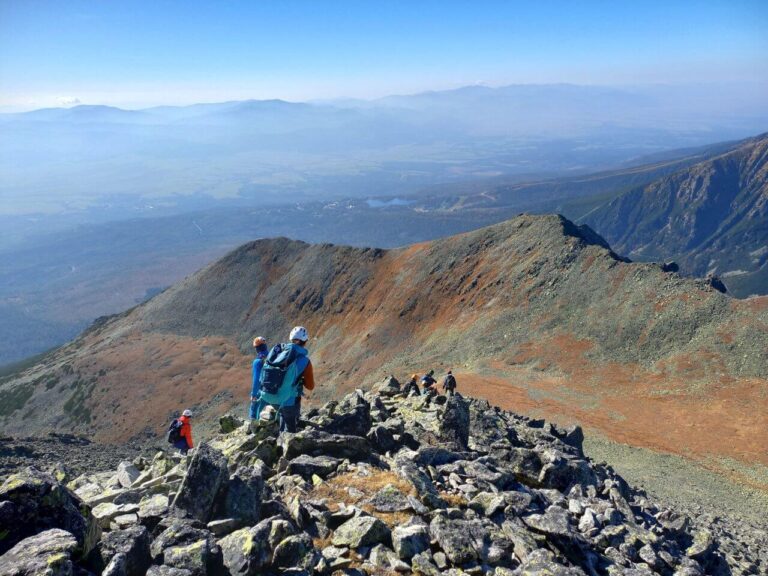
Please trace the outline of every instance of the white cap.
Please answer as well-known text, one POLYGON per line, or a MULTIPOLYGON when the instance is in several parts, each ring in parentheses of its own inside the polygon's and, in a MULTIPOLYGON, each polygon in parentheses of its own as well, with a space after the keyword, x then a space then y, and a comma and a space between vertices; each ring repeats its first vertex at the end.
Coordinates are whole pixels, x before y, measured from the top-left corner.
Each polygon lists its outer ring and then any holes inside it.
POLYGON ((187 409, 185 409, 182 414, 183 416, 188 417, 192 417, 193 415, 191 410, 187 409))
POLYGON ((292 329, 290 333, 289 340, 293 340, 296 339, 301 341, 305 341, 309 340, 307 330, 302 326, 297 326, 292 329))

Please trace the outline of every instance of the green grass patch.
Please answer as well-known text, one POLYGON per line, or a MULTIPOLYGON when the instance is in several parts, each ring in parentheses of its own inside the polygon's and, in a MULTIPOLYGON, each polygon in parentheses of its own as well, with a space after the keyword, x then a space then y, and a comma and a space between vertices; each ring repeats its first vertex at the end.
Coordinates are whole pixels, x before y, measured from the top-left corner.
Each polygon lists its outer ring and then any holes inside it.
POLYGON ((4 390, 0 390, 0 416, 7 416, 24 407, 27 401, 31 398, 34 393, 34 384, 28 383, 4 390))

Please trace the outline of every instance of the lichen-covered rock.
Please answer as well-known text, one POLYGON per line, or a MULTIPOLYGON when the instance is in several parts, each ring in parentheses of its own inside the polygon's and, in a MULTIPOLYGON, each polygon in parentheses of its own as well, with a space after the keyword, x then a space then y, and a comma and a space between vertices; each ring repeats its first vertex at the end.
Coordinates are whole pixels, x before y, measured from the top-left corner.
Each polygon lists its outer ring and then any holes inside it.
POLYGON ((143 576, 153 561, 150 550, 150 538, 148 530, 142 526, 136 526, 122 530, 107 532, 97 546, 89 556, 89 564, 95 572, 100 573, 112 560, 116 555, 121 554, 123 557, 120 563, 126 576, 143 576))
POLYGON ((568 514, 566 510, 557 506, 551 506, 542 514, 533 514, 523 518, 523 521, 534 530, 545 535, 562 536, 568 536, 571 532, 571 528, 568 514))
POLYGON ((78 548, 78 543, 72 534, 62 529, 54 528, 24 539, 0 556, 0 576, 71 576, 74 572, 74 566, 72 560, 72 555, 78 548))
POLYGON ((372 546, 376 544, 388 542, 391 534, 390 530, 382 521, 375 517, 371 516, 353 517, 337 528, 332 537, 332 543, 336 546, 348 546, 352 548, 358 548, 362 546, 372 546))
POLYGON ((412 504, 408 496, 391 484, 388 484, 373 495, 373 496, 365 502, 379 512, 398 512, 408 510, 412 508, 412 504))
POLYGON ((311 456, 303 454, 291 460, 288 464, 288 474, 297 474, 305 478, 311 478, 314 474, 323 479, 327 478, 331 474, 336 471, 341 461, 339 459, 324 455, 316 456, 311 456))
POLYGON ((520 576, 586 576, 585 572, 577 567, 566 566, 556 561, 554 556, 551 551, 541 549, 532 552, 527 561, 521 565, 516 574, 520 576))
POLYGON ((214 549, 209 539, 202 539, 190 544, 168 547, 163 552, 163 564, 172 567, 187 570, 194 576, 205 576, 216 571, 218 549, 214 549))
POLYGON ((364 437, 370 429, 372 424, 371 411, 370 403, 366 400, 361 390, 358 390, 345 396, 339 403, 334 410, 329 416, 329 421, 322 426, 322 430, 329 433, 359 437, 364 437))
POLYGON ((375 391, 383 397, 390 397, 395 396, 401 392, 401 384, 395 377, 390 375, 384 379, 385 380, 375 387, 375 391))
POLYGON ((197 448, 185 477, 173 502, 173 507, 204 523, 208 522, 211 518, 215 502, 220 490, 225 486, 228 478, 227 461, 223 454, 204 443, 197 448))
POLYGON ((4 501, 2 514, 0 514, 0 533, 6 536, 0 540, 0 554, 5 553, 17 543, 26 538, 52 528, 59 528, 65 530, 74 536, 77 542, 76 556, 84 556, 92 550, 99 538, 101 530, 98 523, 93 517, 89 507, 77 496, 49 475, 33 468, 28 468, 8 477, 0 488, 0 501, 4 501))
POLYGON ((305 454, 314 456, 319 455, 325 455, 340 458, 345 458, 355 461, 367 459, 371 453, 371 445, 365 437, 336 434, 332 434, 318 430, 308 430, 293 434, 287 433, 281 434, 278 444, 282 449, 284 457, 290 460, 300 455, 305 454))
POLYGON ((240 529, 221 539, 218 543, 221 549, 223 563, 230 576, 256 576, 270 561, 272 551, 269 544, 270 519, 261 522, 253 527, 240 529))
POLYGON ((224 491, 224 495, 218 508, 218 516, 224 518, 232 518, 246 525, 253 525, 259 520, 264 488, 264 481, 260 469, 241 465, 230 477, 224 491))
POLYGON ((184 546, 205 539, 213 540, 213 536, 209 531, 199 527, 192 521, 180 519, 173 519, 168 522, 167 527, 153 540, 150 547, 150 551, 154 561, 156 562, 162 558, 164 551, 168 548, 176 546, 184 546))
POLYGON ((430 541, 429 531, 425 525, 411 525, 409 526, 397 526, 392 531, 392 541, 394 550, 400 559, 405 560, 409 560, 414 556, 429 549, 430 541))
POLYGON ((288 536, 277 544, 274 549, 272 564, 278 568, 286 568, 297 567, 304 568, 310 566, 312 558, 311 553, 315 550, 311 538, 307 533, 301 533, 303 534, 288 536))
POLYGON ((233 432, 239 428, 243 426, 244 422, 241 418, 233 414, 229 413, 224 415, 219 418, 220 433, 225 434, 233 432))
POLYGON ((135 481, 139 477, 141 473, 132 462, 125 461, 118 464, 117 475, 117 479, 120 485, 125 488, 130 488, 135 481))
POLYGON ((151 530, 159 523, 160 519, 168 514, 170 503, 169 497, 164 494, 156 494, 142 498, 139 503, 138 514, 140 522, 151 530))
POLYGON ((440 440, 447 444, 447 447, 459 450, 464 450, 468 449, 468 445, 470 425, 469 408, 468 404, 460 395, 456 394, 448 398, 439 421, 438 432, 440 440))

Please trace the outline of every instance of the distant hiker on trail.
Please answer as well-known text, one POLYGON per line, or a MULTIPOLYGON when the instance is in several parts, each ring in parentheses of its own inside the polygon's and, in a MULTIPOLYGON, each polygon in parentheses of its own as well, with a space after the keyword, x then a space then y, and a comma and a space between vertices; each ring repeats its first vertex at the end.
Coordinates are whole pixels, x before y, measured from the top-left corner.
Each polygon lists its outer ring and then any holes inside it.
POLYGON ((280 432, 296 432, 303 389, 313 390, 315 385, 312 365, 305 347, 308 340, 307 330, 300 325, 292 329, 289 336, 290 343, 275 345, 264 360, 259 379, 260 387, 258 405, 255 412, 257 419, 267 405, 276 408, 280 419, 280 432))
POLYGON ((434 373, 434 370, 431 370, 421 378, 421 382, 423 389, 423 393, 431 395, 437 394, 434 386, 438 381, 433 377, 434 373))
POLYGON ((455 394, 456 384, 456 380, 453 375, 451 370, 449 370, 446 375, 443 381, 442 387, 444 392, 446 396, 452 396, 455 394))
POLYGON ((418 374, 413 374, 410 379, 406 384, 403 389, 403 394, 407 397, 414 393, 417 395, 421 394, 418 384, 418 374))
POLYGON ((252 421, 258 418, 257 410, 260 390, 260 379, 262 367, 269 351, 265 338, 260 336, 253 339, 253 346, 257 355, 252 364, 252 383, 249 408, 249 417, 252 421))
POLYGON ((193 415, 190 409, 185 409, 180 417, 172 422, 168 430, 168 441, 184 455, 186 455, 188 451, 194 447, 192 438, 191 419, 193 415))

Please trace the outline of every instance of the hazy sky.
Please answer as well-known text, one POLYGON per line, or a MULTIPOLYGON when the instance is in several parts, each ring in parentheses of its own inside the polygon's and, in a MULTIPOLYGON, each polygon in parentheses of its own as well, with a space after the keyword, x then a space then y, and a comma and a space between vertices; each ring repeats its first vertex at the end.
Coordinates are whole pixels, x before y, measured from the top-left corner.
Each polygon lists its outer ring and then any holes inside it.
POLYGON ((0 108, 7 110, 80 103, 139 107, 147 105, 254 98, 282 98, 292 100, 346 97, 371 97, 480 83, 493 84, 561 82, 611 84, 730 81, 755 81, 768 78, 768 0, 711 0, 681 1, 668 0, 451 2, 446 0, 389 2, 343 1, 234 1, 0 0, 0 108))

